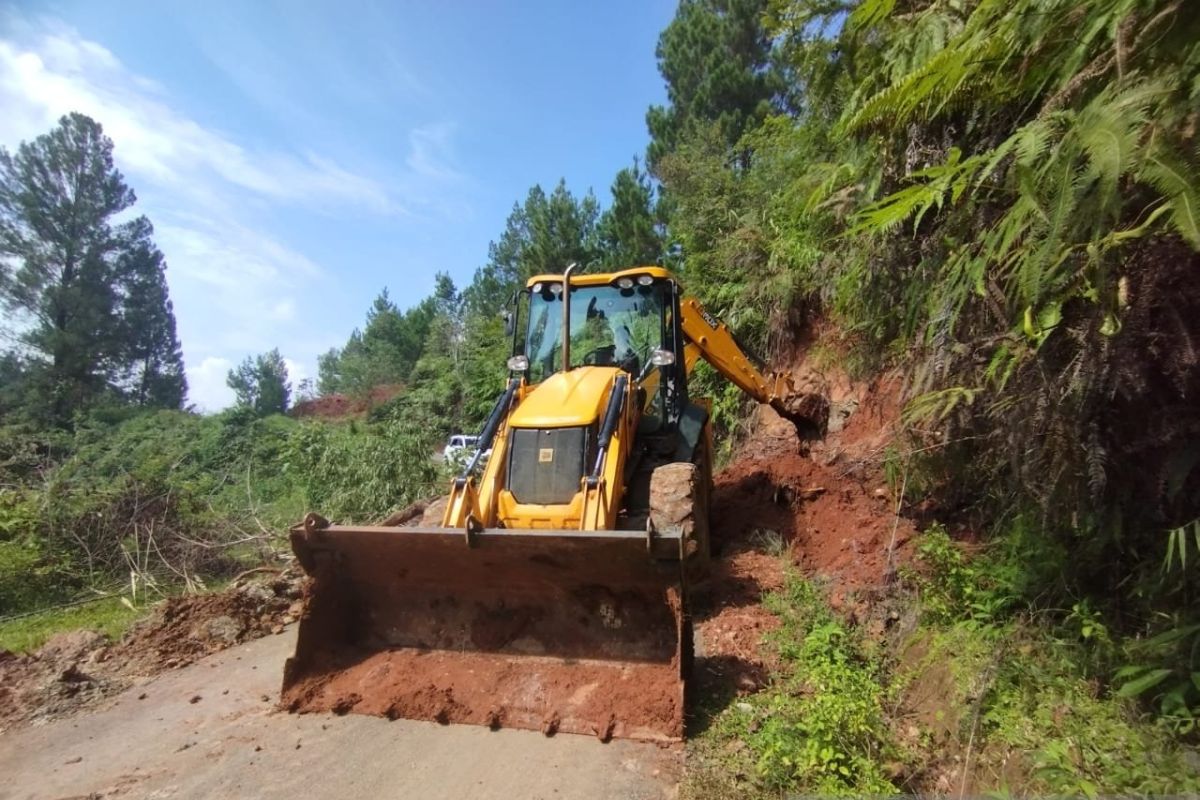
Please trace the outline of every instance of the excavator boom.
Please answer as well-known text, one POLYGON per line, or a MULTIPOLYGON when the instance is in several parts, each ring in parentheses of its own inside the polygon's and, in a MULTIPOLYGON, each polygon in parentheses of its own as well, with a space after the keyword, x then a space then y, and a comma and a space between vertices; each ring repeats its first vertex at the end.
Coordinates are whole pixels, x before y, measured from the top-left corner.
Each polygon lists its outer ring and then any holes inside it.
POLYGON ((693 298, 685 298, 680 302, 682 327, 687 341, 688 372, 697 359, 702 357, 724 376, 758 402, 769 405, 779 414, 793 423, 802 438, 818 438, 824 435, 828 417, 828 402, 824 391, 798 391, 790 374, 766 371, 765 364, 739 343, 726 324, 714 318, 693 298))

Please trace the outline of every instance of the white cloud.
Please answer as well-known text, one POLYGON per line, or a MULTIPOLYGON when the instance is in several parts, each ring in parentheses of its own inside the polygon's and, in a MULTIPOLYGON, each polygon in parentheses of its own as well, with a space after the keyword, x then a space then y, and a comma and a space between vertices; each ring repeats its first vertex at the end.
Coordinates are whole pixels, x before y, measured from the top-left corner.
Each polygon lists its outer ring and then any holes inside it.
POLYGON ((285 358, 284 362, 287 369, 289 379, 294 393, 298 390, 302 382, 312 377, 306 364, 289 358, 285 358))
POLYGON ((76 110, 100 120, 117 147, 118 161, 133 173, 203 200, 213 181, 244 189, 273 201, 325 209, 336 206, 355 206, 380 214, 403 213, 400 206, 377 180, 352 172, 315 153, 294 154, 268 150, 250 151, 220 132, 206 128, 169 106, 157 84, 129 72, 111 52, 68 29, 56 28, 22 44, 0 40, 0 106, 17 111, 0 124, 0 134, 6 142, 27 139, 47 131, 63 114, 76 110))
POLYGON ((206 357, 196 366, 190 366, 186 368, 189 393, 189 402, 203 412, 217 411, 232 404, 235 399, 234 392, 225 384, 229 370, 234 366, 230 360, 220 357, 206 357))
POLYGON ((453 167, 454 159, 451 142, 455 128, 451 123, 439 123, 416 128, 409 133, 409 151, 406 162, 410 169, 415 173, 422 176, 445 180, 458 180, 463 176, 453 167))

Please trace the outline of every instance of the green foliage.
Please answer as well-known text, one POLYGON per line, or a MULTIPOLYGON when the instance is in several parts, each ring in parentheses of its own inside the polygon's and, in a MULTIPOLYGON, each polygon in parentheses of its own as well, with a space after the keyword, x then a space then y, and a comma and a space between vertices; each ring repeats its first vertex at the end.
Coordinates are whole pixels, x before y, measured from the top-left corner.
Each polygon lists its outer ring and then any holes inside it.
POLYGON ((254 357, 248 357, 236 368, 229 371, 226 384, 235 392, 237 405, 251 410, 259 416, 285 413, 289 406, 292 389, 284 359, 277 348, 254 357))
POLYGON ((1200 777, 1164 728, 1140 723, 1126 701, 1106 695, 1086 673, 1087 657, 1076 644, 1031 637, 1030 631, 1019 628, 1009 633, 993 681, 984 699, 981 723, 984 735, 993 742, 1029 754, 1029 781, 1025 788, 1031 794, 1060 795, 1150 795, 1195 792, 1200 785, 1200 777))
POLYGON ((782 618, 783 627, 773 636, 789 673, 759 706, 762 725, 746 739, 757 756, 757 766, 766 784, 779 789, 834 796, 893 793, 895 788, 880 769, 890 745, 881 702, 880 665, 867 656, 855 633, 832 615, 819 592, 810 584, 793 576, 782 592, 765 597, 767 607, 782 618))
POLYGON ((13 619, 0 621, 0 649, 15 652, 32 652, 41 647, 48 639, 56 634, 82 629, 97 631, 113 639, 117 639, 134 623, 146 614, 146 609, 140 609, 124 602, 125 598, 115 596, 63 608, 56 608, 13 619))
POLYGON ((819 590, 793 574, 783 589, 764 598, 768 608, 781 619, 782 627, 770 637, 780 652, 781 666, 770 687, 724 710, 700 742, 701 763, 685 788, 685 795, 712 796, 720 784, 736 775, 727 796, 779 796, 782 792, 831 796, 889 795, 898 791, 883 772, 882 763, 891 756, 892 747, 883 708, 882 666, 862 643, 858 632, 842 623, 829 611, 819 590), (709 774, 710 761, 726 759, 731 740, 745 744, 736 765, 726 763, 716 776, 709 774))
POLYGON ((726 146, 735 145, 742 135, 770 112, 781 85, 778 73, 772 68, 770 35, 762 23, 767 4, 761 0, 682 0, 674 18, 660 36, 656 50, 659 70, 667 84, 669 106, 651 106, 646 117, 651 140, 646 161, 656 170, 661 156, 672 151, 698 126, 714 125, 726 146))
POLYGON ((922 569, 907 571, 907 577, 919 590, 925 616, 933 622, 949 623, 960 619, 971 625, 986 625, 1000 620, 1019 598, 1017 582, 1024 565, 1000 559, 984 557, 968 558, 961 548, 952 541, 942 527, 935 525, 921 535, 917 548, 917 557, 922 569))
POLYGON ((384 517, 389 511, 440 493, 446 484, 430 458, 441 437, 436 430, 406 422, 386 422, 367 430, 360 430, 354 425, 339 426, 311 423, 303 424, 288 444, 285 470, 299 479, 307 505, 334 519, 349 521, 369 521, 384 517))
POLYGON ((1136 697, 1151 701, 1163 722, 1180 734, 1193 734, 1200 719, 1200 624, 1183 622, 1178 619, 1171 620, 1166 630, 1146 639, 1132 641, 1125 645, 1126 658, 1137 662, 1124 665, 1115 672, 1114 679, 1119 686, 1118 694, 1123 697, 1136 697))
POLYGON ((186 386, 173 313, 167 294, 162 255, 151 240, 152 226, 144 216, 115 224, 115 219, 133 205, 136 197, 112 162, 113 144, 96 121, 80 113, 64 115, 52 131, 20 145, 14 154, 0 147, 0 302, 20 325, 16 330, 24 362, 5 377, 20 382, 20 391, 8 393, 8 402, 36 420, 67 427, 76 414, 114 397, 141 405, 178 408, 182 403, 186 386))
POLYGON ((602 213, 597 226, 598 245, 601 251, 605 268, 615 270, 624 269, 632 266, 662 263, 664 254, 664 234, 654 212, 654 191, 648 175, 641 171, 636 160, 632 167, 619 171, 612 185, 612 205, 602 213))
MULTIPOLYGON (((457 308, 439 308, 436 294, 402 313, 391 300, 386 287, 375 300, 367 315, 365 329, 361 332, 356 330, 342 349, 330 351, 322 356, 319 363, 321 394, 340 392, 360 397, 366 396, 374 386, 404 384, 422 352, 438 314, 457 314, 457 308)), ((438 282, 447 282, 451 300, 456 296, 453 284, 445 274, 438 274, 438 282)))

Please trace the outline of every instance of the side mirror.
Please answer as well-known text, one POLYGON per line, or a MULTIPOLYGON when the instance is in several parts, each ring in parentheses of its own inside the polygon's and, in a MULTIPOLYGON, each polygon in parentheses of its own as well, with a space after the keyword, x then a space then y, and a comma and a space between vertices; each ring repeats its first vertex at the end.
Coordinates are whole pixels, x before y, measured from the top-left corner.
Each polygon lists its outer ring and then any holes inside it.
POLYGON ((504 322, 505 338, 511 338, 515 331, 515 318, 512 312, 506 310, 501 312, 501 317, 504 322))

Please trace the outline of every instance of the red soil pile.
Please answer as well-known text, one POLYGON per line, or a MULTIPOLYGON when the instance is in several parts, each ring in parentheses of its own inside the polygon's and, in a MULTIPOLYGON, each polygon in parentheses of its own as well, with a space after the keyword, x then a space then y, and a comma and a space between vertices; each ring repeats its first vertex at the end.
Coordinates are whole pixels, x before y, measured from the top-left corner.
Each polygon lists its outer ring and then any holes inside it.
POLYGON ((281 629, 299 613, 300 575, 290 572, 249 581, 218 593, 168 598, 148 618, 134 627, 116 644, 100 633, 83 630, 55 635, 35 652, 21 655, 0 650, 0 732, 24 721, 54 719, 96 703, 130 686, 137 677, 147 677, 167 669, 184 666, 210 653, 281 629))
POLYGON ((670 741, 681 736, 683 696, 678 664, 570 660, 532 656, 399 648, 364 654, 356 659, 326 662, 323 669, 308 669, 305 676, 285 688, 282 701, 290 711, 347 713, 351 711, 385 717, 432 720, 444 724, 459 723, 540 730, 547 734, 561 732, 594 735, 605 741, 612 737, 670 741))
MULTIPOLYGON (((881 458, 884 447, 892 440, 899 411, 899 381, 882 380, 867 386, 839 377, 830 382, 831 422, 829 435, 803 453, 792 426, 769 409, 759 409, 753 422, 753 433, 740 447, 734 460, 716 476, 712 506, 713 567, 710 584, 697 592, 694 618, 698 655, 696 677, 700 695, 726 703, 730 697, 752 692, 767 684, 775 655, 763 642, 765 635, 779 627, 778 619, 761 605, 762 595, 783 586, 785 565, 790 561, 801 573, 828 586, 834 608, 865 619, 873 597, 890 581, 898 564, 904 561, 914 529, 909 519, 897 516, 896 502, 883 477, 881 458)), ((693 723, 704 724, 702 707, 693 723)))
POLYGON ((302 583, 294 572, 270 580, 248 583, 220 593, 171 597, 158 606, 152 616, 132 628, 112 650, 113 657, 121 662, 126 674, 152 675, 163 670, 187 665, 205 656, 239 643, 282 631, 283 625, 295 621, 301 609, 302 583))
POLYGON ((795 564, 808 576, 828 582, 838 593, 875 588, 888 584, 913 532, 912 523, 897 514, 896 499, 882 476, 882 449, 890 442, 898 408, 899 387, 895 381, 882 381, 869 386, 846 385, 841 391, 833 387, 835 427, 824 440, 813 444, 807 456, 799 451, 790 425, 767 412, 759 412, 754 434, 741 448, 739 457, 717 476, 713 504, 713 534, 715 547, 745 543, 760 548, 779 542, 788 549, 795 564))
POLYGON ((291 415, 298 418, 309 417, 332 419, 363 415, 371 409, 395 398, 405 390, 403 384, 385 384, 371 388, 365 397, 358 397, 337 393, 298 402, 292 407, 291 415))

